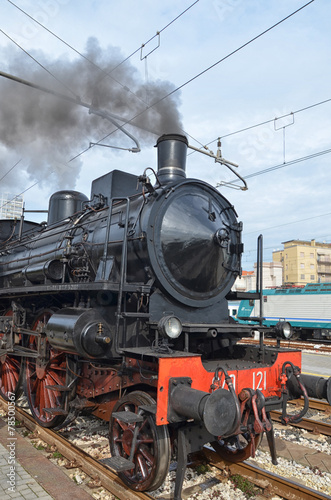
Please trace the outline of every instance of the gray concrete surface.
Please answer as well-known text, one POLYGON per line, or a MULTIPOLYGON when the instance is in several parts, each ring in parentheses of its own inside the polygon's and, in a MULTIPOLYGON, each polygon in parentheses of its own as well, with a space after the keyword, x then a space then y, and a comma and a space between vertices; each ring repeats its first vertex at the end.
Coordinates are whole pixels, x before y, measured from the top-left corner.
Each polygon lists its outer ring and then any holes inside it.
POLYGON ((308 352, 307 354, 305 351, 302 355, 302 372, 307 374, 320 375, 324 377, 331 377, 331 355, 324 355, 319 353, 311 352, 313 353, 308 352))

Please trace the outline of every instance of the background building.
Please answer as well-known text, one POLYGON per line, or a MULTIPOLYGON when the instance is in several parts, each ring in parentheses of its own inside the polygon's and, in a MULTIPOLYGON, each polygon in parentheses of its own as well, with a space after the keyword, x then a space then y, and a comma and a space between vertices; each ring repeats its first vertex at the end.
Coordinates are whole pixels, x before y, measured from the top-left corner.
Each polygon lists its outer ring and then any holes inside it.
POLYGON ((310 241, 294 240, 288 241, 283 243, 285 249, 273 252, 273 261, 282 264, 283 272, 283 284, 292 283, 298 285, 303 285, 314 282, 331 282, 331 244, 327 243, 318 243, 313 239, 310 241))
POLYGON ((11 195, 7 193, 2 193, 0 196, 0 219, 13 219, 17 218, 17 219, 21 218, 23 210, 23 196, 17 196, 11 195))
MULTIPOLYGON (((263 262, 263 289, 276 287, 282 285, 282 264, 279 262, 263 262)), ((237 278, 232 288, 232 291, 242 291, 240 292, 248 291, 256 289, 256 271, 257 265, 255 262, 254 267, 254 271, 243 271, 242 276, 237 278)))

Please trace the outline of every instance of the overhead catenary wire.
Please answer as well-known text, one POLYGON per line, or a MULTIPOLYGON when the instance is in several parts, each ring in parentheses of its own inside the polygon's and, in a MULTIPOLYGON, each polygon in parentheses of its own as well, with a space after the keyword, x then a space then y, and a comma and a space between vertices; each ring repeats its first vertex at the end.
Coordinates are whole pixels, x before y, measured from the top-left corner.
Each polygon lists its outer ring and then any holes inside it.
MULTIPOLYGON (((114 67, 109 71, 104 70, 93 61, 72 46, 25 11, 11 0, 7 0, 9 3, 49 33, 91 64, 97 69, 103 73, 103 77, 96 82, 96 84, 100 83, 103 78, 110 77, 117 83, 134 96, 146 106, 148 105, 146 101, 132 91, 126 86, 112 76, 111 73, 122 64, 145 46, 156 37, 158 36, 199 2, 201 0, 196 0, 161 29, 156 32, 157 33, 144 43, 130 55, 114 67)), ((8 35, 1 30, 5 36, 6 36, 40 66, 52 76, 57 81, 67 88, 70 93, 74 95, 76 99, 80 99, 65 83, 60 80, 35 58, 8 35)), ((96 145, 99 145, 102 140, 101 140, 89 145, 90 146, 69 160, 71 162, 96 145)), ((193 139, 197 142, 201 144, 197 139, 193 139)))
MULTIPOLYGON (((330 102, 331 98, 306 106, 295 111, 284 114, 275 118, 266 120, 250 126, 222 135, 203 145, 202 143, 189 134, 187 132, 186 134, 201 145, 202 148, 205 148, 214 142, 218 139, 222 139, 268 124, 280 119, 283 119, 291 114, 293 115, 330 102)), ((62 81, 58 78, 34 57, 5 32, 1 28, 0 31, 2 33, 43 69, 58 82, 61 84, 74 95, 77 100, 78 96, 62 81)), ((196 0, 195 2, 164 27, 160 32, 164 30, 180 17, 200 0, 196 0)), ((26 14, 29 17, 31 17, 20 8, 15 5, 11 0, 6 0, 10 3, 26 14)), ((52 32, 35 20, 39 24, 66 44, 65 42, 52 32)), ((142 45, 143 47, 157 36, 157 34, 142 45)), ((119 63, 116 67, 111 70, 112 71, 123 63, 119 63)), ((77 155, 68 161, 73 161, 78 155, 77 155)), ((194 154, 194 150, 187 155, 194 154)), ((250 176, 258 175, 258 173, 250 175, 250 176)), ((139 49, 137 49, 132 55, 136 53, 139 49)), ((77 51, 76 52, 84 57, 84 56, 77 51)), ((85 152, 91 148, 86 148, 85 152)), ((129 55, 125 60, 131 57, 129 55)), ((286 162, 286 164, 290 164, 290 162, 286 162)), ((107 74, 104 76, 108 76, 108 72, 107 74)), ((70 48, 74 49, 69 45, 70 48)))
MULTIPOLYGON (((24 194, 37 185, 42 181, 40 179, 29 186, 24 190, 20 193, 14 196, 11 200, 7 200, 4 204, 0 206, 0 209, 12 202, 19 197, 24 194)), ((69 168, 67 167, 73 168, 69 166, 68 163, 66 163, 62 165, 64 166, 63 167, 69 168)), ((55 171, 56 170, 52 170, 49 174, 50 175, 54 173, 55 171)), ((10 169, 12 170, 19 162, 18 162, 10 169)))
POLYGON ((53 78, 59 83, 65 87, 75 98, 79 98, 78 97, 70 88, 70 87, 57 77, 41 63, 17 42, 4 31, 4 30, 0 29, 0 32, 5 36, 12 42, 30 58, 37 64, 53 78))
MULTIPOLYGON (((275 120, 279 120, 288 117, 288 116, 297 114, 313 108, 322 105, 326 104, 331 102, 331 97, 318 102, 288 113, 251 125, 245 127, 219 136, 208 142, 203 145, 200 143, 203 148, 205 148, 215 142, 222 139, 251 130, 255 128, 269 124, 275 121, 275 120)), ((188 154, 188 156, 195 153, 194 150, 188 154)))
POLYGON ((202 71, 190 79, 167 94, 152 105, 153 106, 157 104, 173 94, 187 85, 198 78, 218 65, 247 46, 255 41, 267 33, 287 20, 314 2, 316 0, 310 0, 310 1, 276 23, 262 32, 240 46, 202 71))
POLYGON ((281 164, 256 172, 255 172, 244 177, 245 179, 250 178, 282 168, 298 163, 304 161, 315 158, 316 157, 331 153, 331 149, 327 149, 327 150, 318 151, 318 152, 303 157, 297 158, 281 164))
MULTIPOLYGON (((57 35, 52 31, 20 7, 15 4, 12 0, 7 0, 9 3, 49 33, 92 65, 104 74, 103 78, 107 77, 111 77, 113 80, 124 88, 124 90, 129 91, 133 95, 139 100, 145 103, 139 96, 130 90, 127 86, 123 84, 112 76, 111 73, 128 60, 156 37, 181 17, 201 0, 196 0, 183 11, 173 19, 165 26, 161 29, 157 31, 155 35, 154 35, 128 56, 115 66, 109 71, 105 70, 99 66, 93 61, 76 49, 62 38, 57 35)), ((98 83, 102 80, 100 79, 98 83)))
MULTIPOLYGON (((309 155, 291 160, 259 171, 254 172, 242 177, 246 180, 253 177, 274 171, 294 164, 312 159, 319 156, 325 155, 331 153, 331 149, 327 149, 313 153, 309 155)), ((236 184, 239 181, 236 179, 225 183, 227 186, 236 184)), ((216 187, 222 186, 224 184, 221 182, 216 185, 216 187)))
MULTIPOLYGON (((308 2, 265 30, 249 40, 234 50, 191 78, 165 95, 161 98, 149 105, 144 109, 128 120, 123 124, 124 126, 131 123, 134 120, 150 109, 169 97, 183 88, 224 61, 237 53, 267 33, 295 15, 314 2, 316 0, 311 0, 308 2)), ((97 144, 103 141, 115 132, 111 132, 104 136, 98 141, 95 143, 97 144)), ((83 154, 91 148, 88 148, 77 154, 73 159, 75 159, 83 154)))
POLYGON ((20 159, 0 178, 0 183, 16 166, 23 160, 21 159, 20 159))
MULTIPOLYGON (((126 121, 123 125, 124 126, 130 123, 135 119, 173 94, 202 75, 247 46, 282 23, 296 14, 315 1, 316 0, 311 0, 299 8, 273 25, 251 39, 207 68, 196 75, 155 102, 145 107, 145 109, 138 113, 130 119, 126 121)), ((92 61, 68 44, 63 40, 45 27, 20 8, 15 5, 11 0, 6 0, 11 4, 40 25, 59 39, 77 53, 90 62, 99 69, 101 69, 92 61)), ((91 149, 90 146, 79 153, 68 161, 72 161, 91 149)), ((97 145, 112 135, 115 132, 113 131, 103 137, 92 146, 97 145)), ((190 8, 194 6, 197 2, 195 2, 173 21, 163 28, 164 30, 190 8)), ((106 73, 103 69, 102 71, 106 73)))
POLYGON ((100 67, 93 61, 66 42, 55 34, 26 12, 15 4, 10 0, 6 0, 11 4, 20 11, 47 31, 72 50, 87 61, 97 69, 103 73, 110 77, 119 85, 125 90, 132 94, 134 96, 141 101, 144 102, 142 99, 133 92, 125 85, 123 84, 111 75, 105 70, 100 67))
POLYGON ((8 204, 14 201, 19 197, 34 187, 38 184, 40 183, 40 181, 36 181, 35 183, 31 185, 20 193, 14 196, 11 200, 7 200, 4 204, 0 206, 0 209, 7 205, 8 204))
MULTIPOLYGON (((255 263, 256 261, 256 249, 252 248, 252 249, 245 250, 245 252, 243 256, 245 260, 244 261, 246 264, 251 263, 255 263)), ((271 245, 273 246, 268 246, 264 247, 264 251, 269 250, 278 251, 280 250, 275 250, 275 245, 271 245)), ((316 239, 329 239, 331 238, 330 234, 326 236, 316 236, 315 240, 316 239)), ((293 238, 291 239, 299 240, 303 240, 303 238, 293 238)), ((281 249, 282 252, 285 249, 281 249)), ((260 231, 256 231, 257 233, 260 231)), ((325 242, 326 241, 322 242, 325 243, 325 242)))
POLYGON ((321 217, 330 216, 331 212, 326 213, 306 218, 284 223, 273 226, 269 226, 269 227, 263 229, 259 229, 254 231, 246 232, 245 233, 246 236, 253 234, 255 234, 273 229, 295 224, 308 221, 311 220, 317 219, 321 217))
MULTIPOLYGON (((116 69, 127 61, 137 53, 144 47, 157 37, 170 26, 187 12, 195 5, 201 0, 196 0, 166 25, 161 29, 156 32, 156 34, 151 37, 145 42, 124 59, 113 68, 111 69, 110 73, 116 70, 116 69)), ((7 0, 10 1, 12 0, 7 0)))
MULTIPOLYGON (((140 51, 142 46, 143 47, 149 43, 161 33, 164 31, 193 7, 201 0, 196 0, 161 29, 156 32, 156 34, 151 37, 128 56, 115 66, 109 73, 113 71, 128 60, 134 55, 140 51)), ((12 0, 6 0, 11 4, 29 18, 56 38, 89 62, 95 65, 95 63, 89 59, 68 43, 49 29, 44 25, 25 11, 20 7, 15 4, 12 0)), ((102 72, 102 69, 98 67, 102 72)))
MULTIPOLYGON (((331 149, 327 149, 329 150, 320 151, 304 157, 298 158, 284 164, 284 163, 253 173, 243 177, 245 180, 252 177, 266 173, 270 171, 285 167, 293 164, 309 160, 310 159, 327 154, 331 153, 331 149)), ((29 187, 24 191, 18 195, 16 196, 19 196, 27 191, 32 188, 40 182, 41 181, 38 181, 29 187)), ((68 160, 68 163, 74 159, 75 159, 75 157, 70 160, 68 160)), ((230 182, 233 183, 237 181, 238 180, 234 180, 230 182)), ((216 186, 220 186, 223 184, 221 183, 220 183, 216 186)), ((11 201, 12 201, 17 197, 14 197, 11 201)), ((225 183, 228 185, 231 183, 225 183)), ((0 208, 2 208, 1 205, 0 208)), ((329 214, 324 214, 327 215, 329 214)))
MULTIPOLYGON (((184 83, 155 102, 150 105, 145 109, 130 119, 126 121, 123 125, 125 125, 131 122, 136 118, 157 104, 176 92, 219 64, 262 36, 270 31, 306 7, 316 0, 312 0, 307 3, 296 10, 273 25, 259 34, 254 37, 236 49, 219 60, 215 63, 199 73, 184 83)), ((104 140, 110 136, 114 132, 111 132, 97 142, 100 142, 104 140)), ((69 161, 71 161, 76 158, 91 148, 87 148, 87 149, 77 155, 69 161)), ((30 188, 39 183, 38 182, 26 189, 32 189, 30 188)), ((8 1, 16 7, 16 5, 9 0, 8 1)))

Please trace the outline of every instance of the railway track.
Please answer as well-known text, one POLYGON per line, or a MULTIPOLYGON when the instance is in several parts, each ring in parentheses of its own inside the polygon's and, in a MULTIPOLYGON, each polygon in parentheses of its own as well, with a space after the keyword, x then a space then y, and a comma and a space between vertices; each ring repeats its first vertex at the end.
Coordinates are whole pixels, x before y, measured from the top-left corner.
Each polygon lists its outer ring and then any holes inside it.
MULTIPOLYGON (((321 411, 326 413, 327 414, 331 414, 331 408, 327 401, 314 399, 311 398, 309 401, 309 408, 315 410, 321 411)), ((304 402, 304 400, 302 399, 299 399, 295 400, 289 401, 289 404, 293 404, 303 406, 304 402)))
MULTIPOLYGON (((196 455, 195 461, 207 460, 209 464, 222 471, 220 477, 216 474, 214 479, 210 478, 193 486, 183 489, 182 496, 183 500, 189 500, 193 494, 204 492, 209 488, 218 484, 221 492, 222 483, 234 475, 241 475, 257 486, 267 497, 270 492, 277 494, 286 500, 327 499, 331 497, 288 479, 277 475, 246 462, 235 464, 222 460, 211 448, 205 447, 202 454, 196 455)), ((153 496, 147 493, 135 492, 126 488, 114 472, 81 449, 54 431, 39 426, 30 415, 20 408, 16 406, 17 419, 29 430, 37 434, 41 440, 50 445, 55 445, 59 453, 72 462, 87 475, 93 479, 97 478, 103 488, 114 495, 120 500, 135 500, 139 499, 146 500, 169 500, 174 497, 168 493, 153 496)), ((312 400, 311 405, 320 410, 325 406, 319 401, 312 400)), ((8 404, 0 399, 0 406, 5 412, 8 404)), ((293 403, 300 405, 302 400, 297 400, 293 403)))
MULTIPOLYGON (((322 434, 326 436, 331 436, 331 424, 329 423, 318 420, 311 418, 304 418, 298 423, 290 423, 291 426, 307 430, 316 434, 322 434)), ((326 401, 318 400, 309 400, 309 408, 315 410, 325 412, 327 416, 331 411, 331 407, 326 401)), ((270 414, 273 421, 277 422, 281 422, 281 411, 271 411, 270 414)), ((294 400, 288 404, 293 404, 296 406, 303 406, 303 399, 294 400)))
MULTIPOLYGON (((30 415, 20 408, 16 406, 16 419, 23 424, 26 428, 32 432, 38 433, 38 437, 47 444, 56 446, 58 452, 71 462, 76 463, 78 468, 93 479, 98 478, 101 486, 114 495, 120 500, 150 500, 152 497, 146 493, 136 492, 127 489, 120 480, 117 475, 104 465, 81 449, 52 430, 39 426, 30 415)), ((7 407, 5 402, 0 399, 0 406, 6 413, 7 407)))
MULTIPOLYGON (((317 341, 313 342, 313 341, 309 342, 305 341, 280 340, 280 347, 293 349, 308 350, 316 351, 317 350, 316 346, 318 345, 318 352, 323 353, 331 353, 331 345, 322 343, 317 341)), ((244 338, 239 341, 238 344, 249 344, 258 345, 260 341, 255 339, 250 338, 244 338)), ((277 346, 277 339, 265 338, 264 341, 264 345, 269 346, 277 346)))
POLYGON ((238 474, 246 478, 264 490, 266 494, 266 499, 270 492, 278 495, 284 499, 289 500, 330 500, 330 496, 319 492, 287 478, 282 477, 260 468, 254 465, 244 462, 236 464, 222 460, 219 457, 212 449, 205 447, 204 449, 204 453, 209 462, 217 468, 221 470, 227 469, 230 473, 232 475, 238 474))
MULTIPOLYGON (((323 422, 308 418, 304 418, 298 423, 291 423, 290 425, 294 427, 307 430, 316 434, 322 434, 326 436, 331 436, 331 424, 323 422)), ((270 413, 271 417, 274 422, 281 422, 281 411, 272 411, 270 413)))

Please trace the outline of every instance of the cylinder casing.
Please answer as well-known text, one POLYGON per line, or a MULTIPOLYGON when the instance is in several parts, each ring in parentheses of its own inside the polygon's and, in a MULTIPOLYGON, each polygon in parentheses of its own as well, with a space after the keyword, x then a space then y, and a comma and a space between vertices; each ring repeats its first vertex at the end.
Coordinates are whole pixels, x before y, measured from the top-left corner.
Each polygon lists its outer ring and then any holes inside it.
POLYGON ((96 309, 65 308, 53 314, 47 323, 46 330, 47 337, 51 345, 60 350, 80 355, 86 358, 99 358, 106 357, 110 354, 112 342, 111 334, 107 324, 96 309), (105 338, 110 340, 104 340, 105 338))

